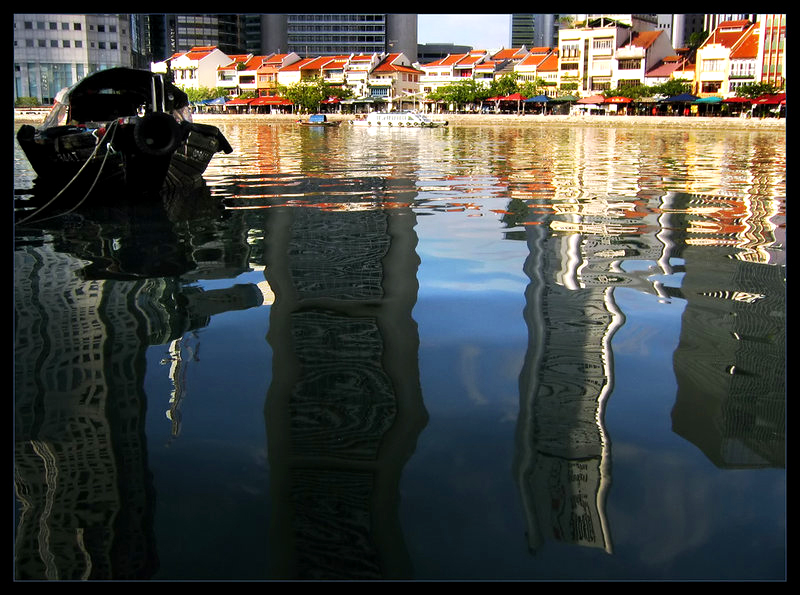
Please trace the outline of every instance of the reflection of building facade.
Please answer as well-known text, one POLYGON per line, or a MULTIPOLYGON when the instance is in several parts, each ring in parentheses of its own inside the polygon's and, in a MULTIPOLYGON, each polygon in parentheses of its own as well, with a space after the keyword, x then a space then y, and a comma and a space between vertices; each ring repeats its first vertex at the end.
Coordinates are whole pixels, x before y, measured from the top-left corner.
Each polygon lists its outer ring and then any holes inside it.
POLYGON ((515 471, 525 509, 529 547, 533 552, 549 539, 612 551, 611 538, 605 511, 605 502, 610 483, 610 445, 603 423, 605 403, 613 387, 612 336, 625 319, 613 301, 613 289, 606 287, 575 290, 556 282, 558 270, 562 268, 562 240, 556 236, 546 239, 547 230, 538 225, 527 231, 530 254, 525 264, 525 271, 531 281, 526 292, 525 320, 529 330, 529 346, 520 379, 520 411, 517 429, 517 456, 515 471))
POLYGON ((192 266, 206 275, 230 275, 243 257, 236 242, 217 243, 209 229, 180 241, 154 223, 121 233, 116 220, 96 227, 87 222, 73 230, 62 230, 50 246, 22 245, 15 252, 15 484, 19 505, 15 553, 16 578, 32 580, 130 580, 151 578, 158 564, 153 533, 154 494, 146 457, 144 376, 146 347, 169 342, 189 331, 206 325, 213 314, 261 304, 263 294, 254 284, 207 291, 195 286, 184 286, 177 276, 161 277, 148 275, 150 268, 188 274, 192 266))
POLYGON ((403 465, 412 453, 427 416, 422 403, 417 360, 418 334, 411 314, 417 291, 414 214, 407 208, 333 212, 312 208, 272 209, 268 222, 266 276, 277 297, 271 311, 268 339, 273 349, 273 380, 267 397, 266 414, 273 506, 271 537, 279 551, 273 557, 275 578, 409 578, 411 569, 398 521, 398 485, 403 465))
POLYGON ((718 258, 708 259, 709 247, 690 247, 683 251, 687 272, 680 291, 688 303, 683 315, 680 342, 674 356, 678 393, 672 413, 673 430, 703 451, 714 464, 722 468, 785 467, 786 364, 785 359, 786 322, 785 317, 785 268, 724 257, 730 250, 714 249, 718 258))
POLYGON ((145 282, 78 281, 72 274, 83 262, 37 249, 15 252, 15 303, 17 312, 15 366, 15 484, 21 507, 16 539, 16 576, 22 579, 149 579, 158 564, 152 530, 153 496, 147 464, 144 431, 144 397, 140 372, 144 365, 143 335, 148 326, 141 309, 131 306, 130 298, 147 289, 145 282), (134 336, 118 336, 126 330, 134 336))

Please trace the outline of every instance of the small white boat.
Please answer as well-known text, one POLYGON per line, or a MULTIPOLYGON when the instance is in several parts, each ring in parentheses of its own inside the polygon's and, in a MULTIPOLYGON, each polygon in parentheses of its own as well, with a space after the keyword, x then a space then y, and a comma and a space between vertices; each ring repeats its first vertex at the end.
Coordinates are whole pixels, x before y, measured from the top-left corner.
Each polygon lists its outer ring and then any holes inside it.
POLYGON ((350 121, 353 126, 358 126, 378 128, 383 128, 396 127, 401 128, 406 127, 411 128, 428 127, 447 126, 447 121, 435 121, 422 114, 412 111, 401 111, 397 112, 373 112, 366 115, 357 115, 355 119, 350 121))

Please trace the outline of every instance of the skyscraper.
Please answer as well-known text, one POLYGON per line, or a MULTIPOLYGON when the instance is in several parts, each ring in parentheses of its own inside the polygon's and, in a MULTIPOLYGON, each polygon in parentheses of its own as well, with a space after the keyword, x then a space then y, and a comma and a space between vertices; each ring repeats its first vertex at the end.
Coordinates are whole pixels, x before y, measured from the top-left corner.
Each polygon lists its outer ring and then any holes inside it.
POLYGON ((303 57, 358 53, 402 52, 413 61, 416 60, 417 32, 417 14, 263 14, 261 18, 262 52, 295 52, 303 57))

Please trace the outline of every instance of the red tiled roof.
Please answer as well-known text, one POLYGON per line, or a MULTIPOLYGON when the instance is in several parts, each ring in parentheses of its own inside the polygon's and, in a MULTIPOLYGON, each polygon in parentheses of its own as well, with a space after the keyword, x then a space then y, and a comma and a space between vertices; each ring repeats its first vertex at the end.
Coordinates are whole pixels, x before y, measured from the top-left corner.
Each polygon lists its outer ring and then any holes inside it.
POLYGON ((705 47, 712 44, 718 44, 731 49, 742 37, 745 33, 750 23, 746 20, 728 21, 720 23, 718 26, 700 47, 705 47))
POLYGON ((758 57, 759 45, 759 32, 756 26, 752 26, 731 51, 730 58, 733 59, 749 59, 758 57))
POLYGON ((655 31, 642 31, 635 33, 630 43, 630 45, 647 49, 652 45, 663 31, 659 30, 655 31))

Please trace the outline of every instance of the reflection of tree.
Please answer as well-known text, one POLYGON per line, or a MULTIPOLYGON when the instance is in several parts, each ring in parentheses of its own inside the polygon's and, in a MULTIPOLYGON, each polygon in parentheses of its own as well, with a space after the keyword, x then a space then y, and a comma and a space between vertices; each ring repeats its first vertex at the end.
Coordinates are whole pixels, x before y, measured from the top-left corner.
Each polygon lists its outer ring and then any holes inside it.
POLYGON ((330 212, 309 208, 272 209, 269 220, 266 276, 277 297, 271 310, 269 340, 273 350, 273 378, 265 406, 273 507, 271 536, 277 550, 273 557, 275 578, 410 578, 411 571, 398 520, 399 476, 427 419, 421 397, 417 359, 418 335, 411 313, 416 298, 418 257, 415 252, 414 216, 409 209, 330 212))

